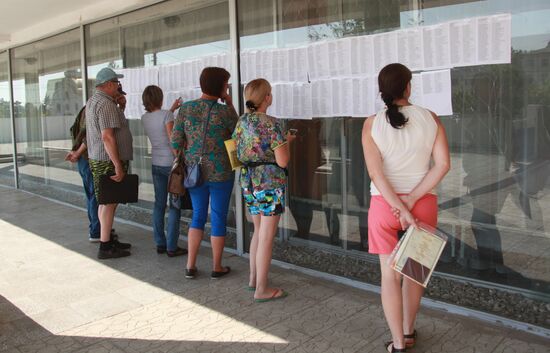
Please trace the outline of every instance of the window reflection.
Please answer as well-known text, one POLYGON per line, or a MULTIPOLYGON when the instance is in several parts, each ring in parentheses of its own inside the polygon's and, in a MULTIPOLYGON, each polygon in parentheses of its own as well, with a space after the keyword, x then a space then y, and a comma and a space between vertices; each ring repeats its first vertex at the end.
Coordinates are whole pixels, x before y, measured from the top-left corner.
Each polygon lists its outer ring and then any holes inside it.
POLYGON ((336 245, 340 245, 340 223, 338 215, 342 211, 341 196, 342 161, 340 150, 340 120, 334 119, 315 119, 311 121, 305 121, 294 120, 289 123, 289 128, 294 128, 298 130, 296 141, 291 147, 292 156, 304 156, 305 158, 292 158, 289 166, 288 197, 288 207, 290 212, 286 213, 282 223, 285 227, 294 231, 290 233, 290 236, 336 245))
MULTIPOLYGON (((542 14, 550 10, 549 4, 536 1, 514 4, 491 1, 480 3, 476 1, 430 1, 416 2, 364 0, 323 0, 298 3, 280 0, 275 2, 239 2, 239 23, 241 50, 247 50, 303 46, 316 41, 389 31, 401 28, 435 24, 449 20, 512 12, 512 64, 463 67, 451 70, 453 115, 440 117, 448 132, 452 158, 452 170, 437 190, 440 204, 439 227, 451 237, 437 271, 530 289, 542 293, 550 292, 550 277, 546 270, 550 265, 549 218, 542 212, 550 201, 548 181, 550 172, 550 72, 546 69, 550 58, 550 32, 535 24, 543 23, 542 14)), ((323 119, 313 117, 313 120, 290 120, 288 126, 299 130, 297 142, 292 148, 294 158, 289 168, 288 210, 283 220, 279 239, 280 253, 273 256, 305 266, 326 269, 319 257, 307 264, 290 253, 292 248, 298 253, 318 248, 367 255, 369 192, 370 179, 366 170, 361 149, 361 131, 364 118, 335 117, 323 119)), ((332 265, 334 273, 341 274, 347 272, 332 265)))
POLYGON ((39 188, 39 184, 48 184, 56 187, 77 189, 81 182, 78 173, 64 159, 65 154, 71 147, 71 140, 69 130, 77 113, 83 104, 79 31, 73 30, 35 43, 16 48, 12 52, 14 107, 17 142, 17 151, 21 154, 18 165, 21 187, 29 189, 39 188))
MULTIPOLYGON (((168 65, 185 62, 200 57, 228 54, 230 50, 228 8, 227 2, 211 1, 197 1, 182 3, 178 1, 168 1, 160 4, 90 25, 86 28, 89 94, 93 93, 95 76, 100 69, 107 66, 119 71, 123 69, 138 69, 147 67, 168 65), (151 7, 155 10, 155 17, 151 18, 151 7), (145 23, 144 18, 148 19, 145 23)), ((130 115, 128 106, 126 111, 133 137, 134 159, 131 164, 132 172, 140 176, 139 201, 135 206, 151 210, 153 206, 154 195, 151 171, 151 148, 138 114, 130 115)), ((184 95, 159 84, 164 93, 164 109, 168 109, 175 98, 184 95)), ((140 92, 130 92, 131 87, 124 88, 129 95, 129 102, 136 97, 140 108, 141 94, 145 86, 140 88, 140 92)), ((235 227, 234 199, 228 217, 228 227, 235 227)), ((190 218, 191 210, 182 211, 184 218, 190 218)), ((236 247, 234 239, 229 239, 227 246, 236 247)))

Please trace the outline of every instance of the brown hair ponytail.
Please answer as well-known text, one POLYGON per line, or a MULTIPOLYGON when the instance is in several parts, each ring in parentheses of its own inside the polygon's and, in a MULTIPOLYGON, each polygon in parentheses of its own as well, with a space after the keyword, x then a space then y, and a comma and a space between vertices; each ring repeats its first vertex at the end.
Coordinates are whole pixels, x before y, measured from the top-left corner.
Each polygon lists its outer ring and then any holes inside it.
POLYGON ((404 127, 408 120, 399 110, 397 105, 393 103, 396 100, 402 98, 408 85, 412 78, 412 72, 405 66, 398 63, 394 63, 386 66, 381 70, 378 76, 378 82, 382 100, 383 100, 387 107, 386 115, 387 119, 391 126, 397 129, 404 127))

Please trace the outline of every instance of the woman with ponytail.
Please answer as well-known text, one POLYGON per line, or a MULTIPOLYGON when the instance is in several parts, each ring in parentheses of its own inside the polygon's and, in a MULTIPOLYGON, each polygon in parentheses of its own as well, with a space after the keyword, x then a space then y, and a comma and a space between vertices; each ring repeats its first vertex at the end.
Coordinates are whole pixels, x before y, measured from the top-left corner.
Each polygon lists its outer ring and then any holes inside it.
POLYGON ((368 217, 368 232, 369 252, 379 255, 382 278, 381 283, 381 296, 384 313, 393 339, 385 345, 388 352, 405 352, 407 348, 412 348, 416 342, 415 320, 423 293, 423 287, 391 269, 387 261, 398 240, 398 232, 422 222, 434 227, 437 223, 437 199, 434 189, 450 169, 450 158, 445 130, 436 114, 409 102, 412 75, 409 69, 401 64, 395 63, 385 66, 379 73, 378 80, 381 97, 386 105, 385 109, 370 117, 365 121, 362 134, 362 140, 364 155, 371 181, 371 192, 372 196, 368 217))
POLYGON ((247 111, 239 120, 233 134, 237 147, 237 157, 244 165, 241 171, 241 181, 242 194, 254 225, 254 231, 250 246, 250 277, 247 289, 255 292, 254 296, 255 302, 263 302, 286 297, 287 293, 279 288, 272 288, 268 286, 268 274, 272 256, 273 241, 276 234, 279 220, 285 209, 286 177, 286 167, 290 158, 288 143, 296 137, 289 134, 285 135, 280 121, 265 112, 272 103, 271 86, 265 79, 255 79, 247 84, 244 92, 247 111))

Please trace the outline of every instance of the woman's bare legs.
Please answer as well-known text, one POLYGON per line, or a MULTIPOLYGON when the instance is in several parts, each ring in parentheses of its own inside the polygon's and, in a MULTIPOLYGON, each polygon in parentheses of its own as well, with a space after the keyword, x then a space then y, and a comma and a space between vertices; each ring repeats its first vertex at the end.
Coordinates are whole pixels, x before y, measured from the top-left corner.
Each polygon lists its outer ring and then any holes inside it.
POLYGON ((196 269, 196 260, 203 236, 204 231, 200 229, 194 228, 189 228, 188 235, 188 246, 187 269, 196 269))
POLYGON ((225 236, 211 236, 210 238, 211 242, 213 258, 213 271, 220 272, 225 272, 225 268, 222 265, 222 258, 225 242, 225 236))
POLYGON ((389 255, 379 255, 382 278, 381 285, 381 295, 383 310, 392 335, 393 347, 400 349, 405 347, 403 328, 403 298, 401 284, 401 275, 389 267, 387 263, 389 255))
POLYGON ((280 215, 275 216, 261 216, 258 237, 257 251, 255 256, 256 260, 256 290, 254 296, 255 299, 261 299, 273 297, 277 289, 268 287, 268 274, 272 256, 273 241, 277 230, 278 223, 280 219, 280 215))
POLYGON ((403 297, 403 329, 404 334, 412 334, 414 330, 415 326, 416 317, 419 309, 422 296, 424 293, 424 288, 420 285, 404 276, 403 281, 402 289, 403 297))
POLYGON ((259 215, 251 215, 252 221, 254 225, 254 230, 252 238, 250 244, 249 254, 250 256, 249 260, 250 264, 250 268, 249 287, 256 287, 256 257, 258 246, 258 242, 260 226, 261 216, 259 215))

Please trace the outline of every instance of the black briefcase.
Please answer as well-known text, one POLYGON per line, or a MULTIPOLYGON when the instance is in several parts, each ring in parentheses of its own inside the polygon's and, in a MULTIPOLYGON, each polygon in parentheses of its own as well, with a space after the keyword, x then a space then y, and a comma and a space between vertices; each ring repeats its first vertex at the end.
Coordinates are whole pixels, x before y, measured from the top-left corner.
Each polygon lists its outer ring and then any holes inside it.
POLYGON ((121 182, 117 182, 111 179, 109 175, 101 175, 100 177, 99 204, 137 203, 138 199, 138 189, 139 179, 137 174, 127 174, 121 182))

